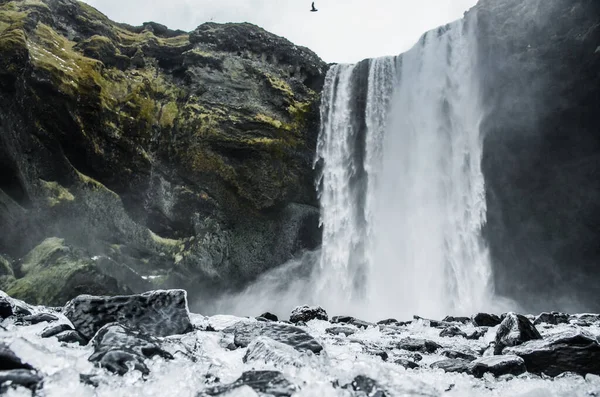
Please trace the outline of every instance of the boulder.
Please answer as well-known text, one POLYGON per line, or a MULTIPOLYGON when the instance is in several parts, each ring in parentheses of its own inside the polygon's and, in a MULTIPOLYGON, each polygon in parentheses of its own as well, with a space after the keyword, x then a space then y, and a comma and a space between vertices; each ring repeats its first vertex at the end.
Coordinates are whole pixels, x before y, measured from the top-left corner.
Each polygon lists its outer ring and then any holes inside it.
POLYGON ((450 326, 441 331, 439 335, 441 337, 453 337, 458 336, 466 338, 467 334, 458 327, 456 326, 450 326))
POLYGON ((464 352, 453 350, 446 350, 440 353, 442 355, 451 359, 459 359, 469 361, 473 361, 477 359, 477 358, 474 352, 464 352))
POLYGON ((341 335, 348 336, 352 335, 357 332, 356 331, 355 329, 348 327, 331 327, 326 329, 327 334, 337 335, 341 335))
POLYGON ((94 353, 89 357, 89 361, 95 363, 104 368, 117 374, 122 375, 128 372, 130 366, 146 375, 150 372, 144 362, 145 359, 159 356, 165 359, 172 359, 174 356, 162 349, 160 341, 156 338, 152 336, 119 324, 108 324, 98 331, 93 340, 94 353))
POLYGON ((468 373, 470 370, 470 362, 466 360, 458 359, 447 359, 443 360, 431 364, 431 368, 438 368, 444 370, 445 372, 468 373))
POLYGON ((0 371, 0 394, 5 394, 9 388, 13 388, 16 386, 21 386, 31 390, 33 394, 42 387, 43 378, 35 371, 23 369, 14 369, 12 370, 0 371))
POLYGON ((438 349, 442 348, 442 346, 433 341, 422 339, 408 338, 404 338, 396 344, 397 348, 413 352, 428 353, 433 353, 438 349))
POLYGON ((265 312, 258 317, 263 318, 267 320, 276 322, 278 321, 278 317, 275 315, 269 312, 265 312))
POLYGON ((468 340, 477 340, 484 336, 487 332, 487 329, 483 330, 484 329, 477 329, 472 333, 467 335, 466 338, 468 340))
POLYGON ((526 371, 525 361, 517 355, 499 355, 495 356, 483 357, 471 362, 470 371, 475 377, 480 378, 486 373, 490 373, 497 377, 508 374, 519 375, 526 371))
POLYGON ((535 327, 525 316, 514 313, 508 313, 497 330, 495 338, 495 354, 501 354, 503 349, 508 346, 515 346, 531 340, 543 339, 535 327))
POLYGON ((4 297, 0 297, 0 319, 4 319, 9 317, 13 315, 13 309, 11 304, 9 300, 4 297))
POLYGON ((478 313, 472 317, 472 321, 475 326, 480 326, 493 327, 500 324, 502 320, 501 319, 500 317, 494 314, 480 313, 478 313))
POLYGON ((47 313, 38 313, 36 314, 35 314, 23 317, 23 320, 28 322, 32 324, 37 324, 43 322, 53 322, 58 321, 58 317, 54 315, 47 313))
POLYGON ((302 358, 302 353, 287 344, 279 342, 267 337, 258 337, 249 344, 246 353, 243 358, 244 363, 258 362, 278 366, 290 365, 300 367, 305 365, 302 358))
POLYGON ((375 326, 375 324, 358 319, 355 318, 350 316, 335 316, 331 319, 331 323, 340 323, 353 325, 359 328, 365 329, 372 326, 375 326))
POLYGON ((522 358, 529 372, 556 376, 564 372, 573 372, 581 375, 592 374, 600 375, 600 345, 596 337, 586 332, 575 329, 571 329, 560 333, 549 336, 542 340, 534 340, 521 345, 504 349, 504 354, 513 354, 522 358))
POLYGON ((70 343, 77 343, 80 345, 84 345, 88 344, 86 339, 82 337, 80 333, 74 330, 70 330, 62 332, 56 336, 59 342, 70 343))
POLYGON ((534 325, 543 324, 549 324, 553 325, 564 324, 569 324, 569 315, 563 313, 555 312, 544 312, 536 317, 533 323, 534 325))
POLYGON ((11 350, 9 346, 4 343, 0 343, 0 371, 13 370, 17 370, 21 369, 26 370, 33 370, 33 367, 27 363, 25 363, 11 350))
POLYGON ((281 397, 287 397, 291 396, 296 392, 298 388, 287 380, 280 371, 247 371, 242 374, 240 378, 230 384, 217 386, 205 389, 199 395, 199 397, 207 396, 232 395, 230 392, 245 386, 252 388, 255 392, 261 395, 281 397))
POLYGON ((319 306, 308 306, 304 305, 295 308, 292 312, 289 321, 293 323, 303 322, 307 322, 314 319, 323 320, 328 321, 328 317, 327 313, 324 309, 319 306))
POLYGON ((223 330, 224 333, 232 333, 234 336, 234 344, 239 347, 246 347, 253 341, 259 337, 264 336, 272 339, 278 342, 286 344, 301 352, 310 351, 316 354, 321 352, 323 348, 314 338, 305 331, 297 327, 287 324, 267 322, 239 322, 223 330))
POLYGON ((70 325, 66 324, 59 324, 59 325, 48 328, 43 331, 41 335, 42 338, 49 338, 57 335, 65 331, 73 330, 73 329, 70 325))
POLYGON ((418 364, 413 361, 407 359, 401 358, 396 360, 395 359, 394 363, 403 367, 406 369, 415 369, 420 367, 419 364, 418 364))
POLYGON ((459 317, 451 316, 447 316, 441 321, 448 322, 456 322, 464 324, 467 324, 472 321, 471 318, 467 317, 459 317))
POLYGON ((110 297, 83 295, 71 300, 65 307, 64 314, 71 322, 79 333, 89 341, 99 329, 106 324, 114 322, 120 323, 130 328, 135 328, 147 334, 162 337, 177 334, 183 334, 193 330, 187 307, 186 291, 181 290, 158 290, 136 295, 110 297))
POLYGON ((362 375, 357 375, 350 384, 343 386, 343 388, 353 390, 357 397, 386 397, 390 396, 380 384, 376 381, 366 376, 362 375))

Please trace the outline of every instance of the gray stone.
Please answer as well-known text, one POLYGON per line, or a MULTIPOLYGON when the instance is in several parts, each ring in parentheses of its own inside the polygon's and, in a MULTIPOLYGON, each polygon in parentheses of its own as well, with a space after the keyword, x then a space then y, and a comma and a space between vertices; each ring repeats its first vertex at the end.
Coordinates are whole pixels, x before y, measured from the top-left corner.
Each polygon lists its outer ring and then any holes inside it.
POLYGON ((496 356, 483 357, 476 360, 471 363, 470 372, 476 377, 481 378, 486 373, 490 373, 497 377, 508 374, 517 375, 524 373, 526 369, 525 361, 517 355, 498 355, 496 356))
POLYGON ((279 342, 289 345, 302 352, 307 351, 311 351, 317 355, 323 348, 314 338, 305 331, 295 326, 285 324, 268 322, 239 322, 227 328, 222 332, 234 334, 234 344, 239 347, 247 347, 252 341, 261 336, 265 336, 279 342))
POLYGON ((98 330, 106 324, 117 322, 132 328, 136 328, 148 334, 156 336, 167 336, 177 334, 182 334, 192 331, 192 326, 187 308, 186 292, 182 290, 159 290, 137 295, 106 297, 83 295, 79 296, 68 303, 65 307, 64 314, 73 324, 78 332, 87 339, 91 339, 98 330))
POLYGON ((495 354, 501 354, 503 349, 508 346, 515 346, 531 340, 543 339, 533 324, 524 316, 514 313, 508 313, 502 322, 496 333, 495 342, 495 354))
POLYGON ((294 323, 303 322, 307 322, 314 319, 323 320, 327 321, 328 317, 327 313, 324 309, 319 306, 308 306, 304 305, 295 308, 292 312, 290 316, 290 322, 294 323))

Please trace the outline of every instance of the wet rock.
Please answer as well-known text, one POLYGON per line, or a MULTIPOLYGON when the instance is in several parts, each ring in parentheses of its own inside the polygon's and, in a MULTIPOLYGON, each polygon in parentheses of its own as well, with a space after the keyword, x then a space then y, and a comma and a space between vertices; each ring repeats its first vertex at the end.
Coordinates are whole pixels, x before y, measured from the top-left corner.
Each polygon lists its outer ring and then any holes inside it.
POLYGON ((473 315, 472 321, 475 326, 480 326, 493 327, 499 325, 502 321, 500 317, 494 314, 480 313, 479 313, 474 316, 473 315))
POLYGON ((375 324, 358 319, 355 318, 350 316, 335 316, 331 319, 331 323, 343 323, 353 325, 359 328, 365 329, 372 326, 375 326, 375 324))
POLYGON ((130 328, 136 328, 147 334, 163 337, 176 334, 183 334, 193 330, 187 307, 186 291, 180 290, 160 290, 137 295, 106 297, 83 295, 79 296, 68 303, 65 307, 64 314, 73 324, 78 332, 87 339, 91 339, 98 330, 106 324, 114 322, 120 323, 130 328))
POLYGON ((442 321, 424 318, 416 315, 412 317, 415 319, 413 320, 421 321, 427 324, 431 327, 436 328, 445 328, 451 326, 452 326, 452 324, 444 321, 442 321))
POLYGON ((314 319, 323 320, 328 321, 328 316, 325 310, 319 306, 313 306, 311 307, 304 305, 295 308, 292 312, 290 318, 290 322, 294 323, 303 322, 307 322, 314 319))
POLYGON ((476 330, 472 333, 466 336, 466 339, 469 340, 477 340, 484 336, 487 332, 487 328, 486 330, 479 329, 477 330, 476 330))
POLYGON ((392 318, 388 319, 386 319, 378 321, 377 324, 380 325, 398 325, 401 323, 397 320, 392 318))
POLYGON ((13 311, 12 306, 8 299, 4 298, 5 297, 0 297, 0 318, 3 319, 7 318, 13 315, 13 311))
POLYGON ((523 359, 529 372, 554 376, 564 372, 573 372, 581 375, 592 374, 600 375, 600 345, 595 336, 575 329, 549 336, 542 340, 534 340, 521 345, 504 349, 504 354, 515 354, 523 359))
POLYGON ((545 323, 554 325, 563 324, 569 324, 569 315, 563 313, 555 312, 544 312, 536 317, 533 323, 534 325, 543 324, 545 323))
POLYGON ((276 365, 276 366, 291 365, 298 367, 304 366, 304 363, 302 359, 302 354, 291 346, 266 337, 259 337, 250 343, 246 352, 243 358, 243 363, 252 362, 258 362, 276 365))
POLYGON ((496 355, 498 356, 483 357, 476 360, 471 363, 471 368, 470 372, 476 377, 481 378, 486 373, 490 373, 497 377, 508 374, 517 375, 524 373, 526 369, 525 361, 521 358, 515 355, 496 355))
POLYGON ((326 329, 327 334, 338 335, 343 335, 348 336, 352 335, 357 332, 356 331, 355 329, 347 327, 331 327, 326 329))
POLYGON ((98 375, 90 374, 81 374, 79 375, 80 381, 81 383, 95 387, 97 387, 101 384, 101 380, 99 376, 98 375))
POLYGON ((450 326, 441 331, 439 335, 441 337, 453 337, 458 336, 466 338, 467 334, 458 327, 456 326, 450 326))
POLYGON ((39 389, 42 385, 43 378, 35 371, 23 369, 14 369, 12 370, 0 371, 0 394, 3 394, 7 392, 10 387, 21 386, 29 389, 33 392, 39 389))
POLYGON ((141 372, 145 375, 149 373, 148 367, 144 364, 144 359, 159 356, 165 359, 172 359, 174 356, 162 349, 161 344, 155 337, 127 327, 119 324, 109 324, 99 330, 93 340, 94 352, 89 358, 90 362, 96 363, 100 366, 108 370, 117 374, 122 375, 128 372, 130 365, 141 372))
POLYGON ((56 336, 58 340, 58 341, 66 343, 77 343, 80 345, 86 345, 88 341, 84 338, 83 338, 81 334, 74 330, 68 330, 70 331, 65 331, 57 335, 56 336))
POLYGON ((343 388, 352 390, 356 392, 355 396, 360 397, 385 397, 389 395, 386 392, 378 382, 364 375, 360 375, 356 376, 350 384, 343 386, 343 388))
POLYGON ((441 321, 448 322, 456 322, 464 324, 467 324, 471 322, 471 319, 468 317, 461 317, 447 316, 441 321))
POLYGON ((26 316, 22 320, 32 323, 30 324, 37 324, 43 322, 53 322, 58 321, 58 317, 54 315, 47 313, 37 313, 37 314, 26 316))
POLYGON ((416 362, 409 360, 401 358, 394 361, 395 364, 400 365, 407 369, 415 369, 421 367, 416 362))
POLYGON ((295 326, 285 324, 268 322, 239 322, 227 328, 222 332, 234 334, 234 344, 239 347, 247 347, 252 341, 260 336, 265 336, 277 341, 291 346, 300 351, 311 351, 317 355, 323 348, 314 338, 305 331, 295 326))
POLYGON ((275 315, 269 312, 266 312, 258 316, 267 320, 276 322, 278 321, 278 317, 275 315))
POLYGON ((433 341, 422 339, 409 338, 405 338, 398 342, 396 346, 397 348, 413 352, 428 353, 433 353, 440 348, 442 348, 442 346, 433 341))
POLYGON ((528 341, 542 338, 541 336, 533 324, 524 316, 514 313, 508 313, 502 322, 496 333, 495 342, 495 354, 501 354, 503 349, 506 347, 519 345, 528 341))
POLYGON ((199 396, 217 396, 225 394, 244 386, 248 386, 261 395, 280 397, 286 397, 291 396, 297 391, 297 387, 288 381, 281 372, 275 371, 247 371, 242 374, 241 377, 231 384, 212 387, 201 392, 199 396))
POLYGON ((438 368, 443 370, 446 372, 467 373, 470 369, 470 362, 466 360, 458 359, 446 359, 448 360, 443 360, 435 362, 436 363, 431 364, 431 368, 438 368))
POLYGON ((32 370, 34 369, 30 364, 22 362, 22 360, 11 350, 9 346, 5 344, 0 342, 0 370, 4 371, 9 370, 18 370, 16 369, 32 370))
POLYGON ((462 352, 454 350, 446 350, 441 353, 441 354, 451 359, 460 359, 468 361, 473 361, 477 359, 477 357, 474 352, 470 353, 462 352))
POLYGON ((42 338, 49 338, 57 335, 65 331, 72 330, 74 329, 69 325, 67 324, 59 324, 59 325, 49 328, 43 331, 41 335, 42 338))

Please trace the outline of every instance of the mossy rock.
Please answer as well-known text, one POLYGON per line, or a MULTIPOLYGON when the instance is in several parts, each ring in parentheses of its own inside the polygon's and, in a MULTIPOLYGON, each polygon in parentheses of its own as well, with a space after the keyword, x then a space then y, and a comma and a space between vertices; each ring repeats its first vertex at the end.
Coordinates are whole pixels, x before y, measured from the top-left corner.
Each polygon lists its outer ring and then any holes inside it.
POLYGON ((12 296, 32 304, 55 306, 63 305, 69 300, 80 294, 111 295, 131 292, 126 289, 120 287, 116 280, 99 272, 91 258, 86 258, 84 254, 65 245, 63 239, 55 238, 48 238, 35 248, 24 258, 18 269, 17 274, 22 276, 8 285, 6 292, 12 296))

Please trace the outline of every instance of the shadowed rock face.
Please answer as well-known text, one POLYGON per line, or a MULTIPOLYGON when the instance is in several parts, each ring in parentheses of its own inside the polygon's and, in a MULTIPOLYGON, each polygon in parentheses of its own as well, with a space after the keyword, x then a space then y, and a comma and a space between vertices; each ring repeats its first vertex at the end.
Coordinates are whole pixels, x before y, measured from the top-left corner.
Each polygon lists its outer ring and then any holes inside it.
MULTIPOLYGON (((236 288, 271 267, 282 263, 303 249, 316 247, 320 241, 317 203, 312 165, 319 123, 319 95, 327 67, 314 53, 250 24, 204 24, 191 33, 173 31, 155 22, 136 27, 115 23, 86 4, 70 0, 16 1, 0 1, 0 225, 0 253, 9 259, 23 257, 48 237, 59 238, 89 257, 102 257, 105 263, 91 263, 89 268, 115 278, 111 293, 131 289, 134 293, 158 287, 177 287, 209 294, 216 288, 236 288), (152 275, 152 286, 138 276, 152 275)), ((36 289, 23 286, 13 295, 31 298, 36 289)), ((15 280, 10 275, 1 277, 4 290, 15 280)))
POLYGON ((482 76, 484 105, 486 112, 482 125, 485 140, 482 166, 485 177, 488 210, 487 237, 493 260, 497 292, 517 299, 531 312, 551 309, 599 311, 600 275, 598 271, 600 230, 597 226, 600 221, 600 133, 600 98, 598 94, 600 62, 600 3, 594 0, 558 1, 481 0, 475 10, 479 26, 478 38, 482 76))

